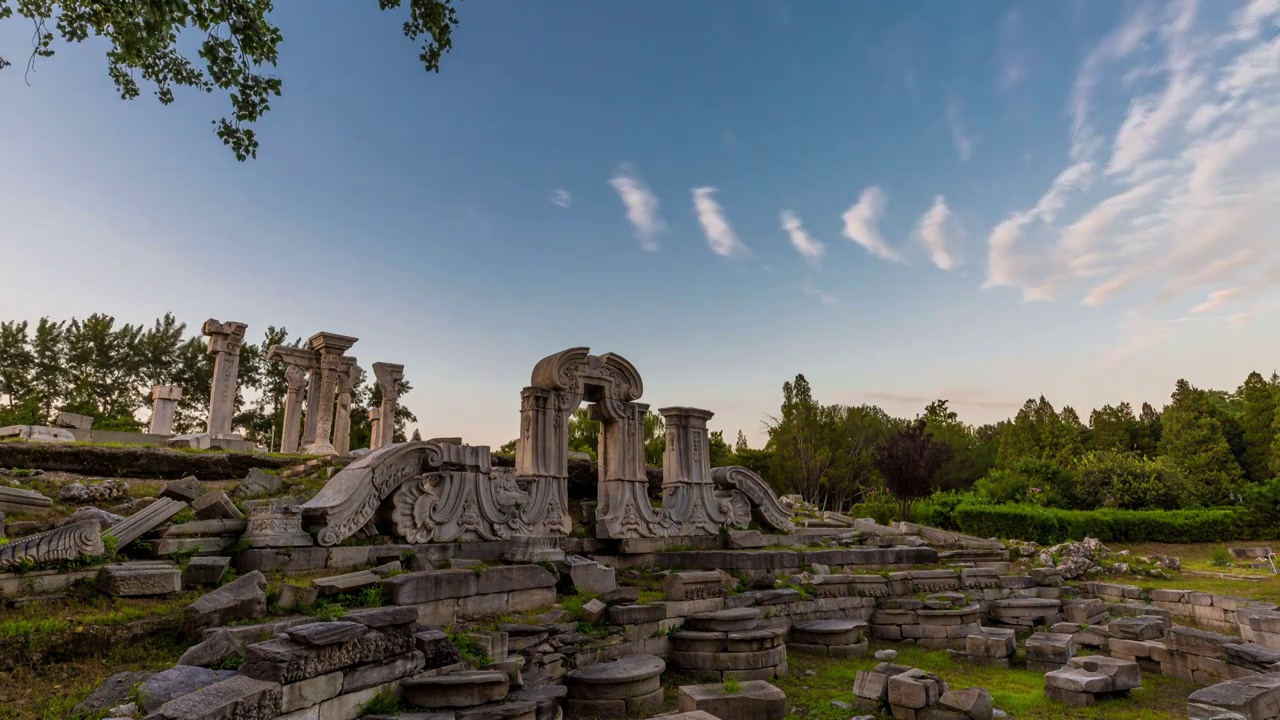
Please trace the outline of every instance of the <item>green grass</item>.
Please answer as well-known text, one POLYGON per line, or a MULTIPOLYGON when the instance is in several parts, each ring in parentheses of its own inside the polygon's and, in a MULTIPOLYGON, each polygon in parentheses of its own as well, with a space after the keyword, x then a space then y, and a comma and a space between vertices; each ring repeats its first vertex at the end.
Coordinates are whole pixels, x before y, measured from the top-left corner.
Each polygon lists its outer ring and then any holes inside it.
MULTIPOLYGON (((991 692, 994 705, 1020 720, 1075 720, 1079 719, 1134 720, 1182 719, 1186 717, 1186 698, 1197 686, 1160 675, 1144 674, 1142 689, 1132 691, 1128 698, 1102 701, 1090 708, 1075 708, 1051 701, 1043 693, 1043 673, 1024 669, 973 666, 954 658, 946 651, 931 651, 903 644, 873 644, 872 651, 890 647, 898 652, 898 663, 920 668, 938 674, 949 688, 983 687, 991 692)), ((870 653, 865 658, 845 660, 791 654, 788 658, 789 675, 772 681, 788 696, 789 718, 811 720, 847 720, 852 713, 832 706, 831 701, 853 702, 852 687, 857 670, 868 670, 878 664, 870 653), (814 671, 816 675, 805 677, 806 670, 814 671)))
POLYGON ((1258 546, 1280 548, 1280 540, 1239 542, 1183 544, 1151 543, 1107 546, 1114 552, 1128 549, 1133 557, 1154 554, 1177 556, 1182 563, 1182 572, 1165 579, 1130 576, 1115 576, 1104 580, 1136 585, 1146 590, 1158 588, 1190 590, 1271 602, 1280 602, 1280 592, 1275 588, 1277 576, 1269 570, 1257 570, 1241 567, 1222 567, 1214 564, 1215 557, 1220 559, 1223 551, 1230 547, 1258 546))

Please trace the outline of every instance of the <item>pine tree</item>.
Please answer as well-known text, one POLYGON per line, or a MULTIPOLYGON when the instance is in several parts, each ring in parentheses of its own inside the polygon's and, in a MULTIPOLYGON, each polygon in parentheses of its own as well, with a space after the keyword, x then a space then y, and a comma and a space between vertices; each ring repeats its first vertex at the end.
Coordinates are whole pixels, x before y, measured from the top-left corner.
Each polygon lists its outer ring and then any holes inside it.
POLYGON ((1161 415, 1151 404, 1144 402, 1138 420, 1138 436, 1136 444, 1136 449, 1150 459, 1157 456, 1162 433, 1162 426, 1161 415))
POLYGON ((1089 448, 1095 451, 1129 452, 1140 449, 1140 437, 1142 430, 1130 404, 1122 401, 1118 406, 1106 405, 1091 412, 1090 417, 1090 425, 1089 448))
POLYGON ((734 452, 737 454, 741 454, 742 452, 750 449, 747 439, 743 431, 739 429, 734 447, 734 452))
POLYGON ((1238 392, 1244 403, 1243 424, 1243 436, 1245 447, 1242 463, 1246 478, 1252 482, 1264 482, 1274 476, 1271 469, 1272 449, 1275 439, 1276 398, 1275 387, 1256 372, 1252 371, 1238 392))
POLYGON ((418 428, 414 428, 411 439, 414 442, 421 442, 422 440, 420 432, 418 428))
POLYGON ((1186 473, 1196 493, 1196 498, 1202 505, 1212 505, 1231 501, 1238 492, 1243 474, 1215 414, 1210 398, 1184 380, 1178 380, 1172 400, 1162 415, 1162 435, 1160 443, 1160 453, 1186 473))
POLYGON ((54 408, 61 404, 67 391, 68 374, 65 363, 65 321, 54 323, 46 317, 42 317, 38 323, 32 342, 33 369, 29 396, 40 409, 40 423, 45 424, 52 421, 54 408))
POLYGON ((34 357, 29 346, 28 333, 29 322, 8 321, 0 323, 0 399, 5 409, 12 409, 22 403, 30 385, 32 371, 34 367, 34 357))

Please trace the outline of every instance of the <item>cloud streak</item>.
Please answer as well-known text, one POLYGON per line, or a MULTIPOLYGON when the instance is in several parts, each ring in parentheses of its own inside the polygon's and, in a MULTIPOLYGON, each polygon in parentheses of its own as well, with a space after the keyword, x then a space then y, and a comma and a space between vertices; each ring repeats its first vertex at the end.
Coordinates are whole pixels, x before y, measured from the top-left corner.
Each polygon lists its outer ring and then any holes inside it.
POLYGON ((714 198, 718 188, 707 186, 692 189, 693 202, 696 215, 703 229, 708 246, 714 253, 723 257, 734 258, 750 257, 752 253, 739 239, 729 223, 721 206, 714 198))
POLYGON ((870 186, 862 192, 857 202, 842 215, 844 236, 861 246, 874 256, 890 262, 903 262, 902 256, 888 245, 879 229, 879 222, 884 210, 887 200, 882 190, 876 186, 870 186))
POLYGON ((824 244, 810 235, 804 227, 802 222, 796 213, 790 210, 783 210, 780 214, 781 227, 787 234, 793 247, 810 265, 817 266, 821 262, 826 250, 824 244))
POLYGON ((658 236, 666 227, 659 214, 659 202, 655 195, 630 167, 624 164, 609 181, 610 186, 617 192, 624 205, 627 219, 634 229, 635 236, 644 251, 655 252, 660 249, 658 236))
POLYGON ((553 204, 566 209, 572 205, 573 199, 572 194, 568 191, 562 188, 560 188, 553 193, 551 199, 552 204, 553 204))
POLYGON ((937 195, 929 210, 924 213, 917 224, 916 233, 927 249, 931 260, 935 266, 943 270, 953 270, 958 264, 953 247, 958 233, 956 222, 942 195, 937 195))
POLYGON ((946 114, 948 125, 957 154, 962 162, 966 162, 972 158, 976 148, 976 140, 966 129, 963 116, 963 106, 959 99, 953 98, 947 105, 946 114))

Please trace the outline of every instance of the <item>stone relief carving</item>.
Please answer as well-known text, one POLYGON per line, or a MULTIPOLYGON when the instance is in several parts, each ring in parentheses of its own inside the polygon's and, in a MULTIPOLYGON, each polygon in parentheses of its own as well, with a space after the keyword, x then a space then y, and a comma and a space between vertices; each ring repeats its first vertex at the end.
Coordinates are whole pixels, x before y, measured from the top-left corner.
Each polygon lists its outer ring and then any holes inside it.
POLYGON ((750 499, 755 512, 763 523, 776 530, 789 533, 795 530, 790 514, 780 503, 770 487, 761 477, 745 467, 737 466, 713 468, 712 475, 715 486, 722 489, 734 489, 740 491, 750 499))
POLYGON ((83 555, 97 556, 103 554, 104 547, 100 532, 100 526, 98 520, 86 520, 29 536, 19 538, 0 546, 0 571, 25 562, 32 562, 37 564, 74 559, 83 555))

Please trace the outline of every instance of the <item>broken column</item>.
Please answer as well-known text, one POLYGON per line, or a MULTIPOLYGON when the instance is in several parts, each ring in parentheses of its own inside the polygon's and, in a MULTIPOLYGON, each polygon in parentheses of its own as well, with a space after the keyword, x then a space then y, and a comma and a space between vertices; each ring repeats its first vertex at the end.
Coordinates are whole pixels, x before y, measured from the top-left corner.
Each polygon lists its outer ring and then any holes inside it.
POLYGON ((150 434, 163 435, 173 435, 173 425, 177 404, 183 393, 183 389, 178 386, 157 385, 152 387, 153 409, 149 430, 150 434))
POLYGON ((381 397, 379 433, 371 441, 371 448, 375 449, 393 444, 394 440, 395 424, 394 420, 398 396, 398 386, 404 377, 404 365, 384 363, 373 363, 373 371, 381 393, 381 397))
POLYGON ((666 445, 663 457, 663 508, 677 526, 676 534, 682 536, 714 534, 728 521, 727 514, 720 507, 715 496, 708 452, 708 436, 707 421, 715 414, 710 411, 684 407, 668 407, 659 410, 664 419, 666 427, 666 445))
POLYGON ((379 441, 381 436, 380 433, 381 412, 380 408, 371 408, 368 412, 368 416, 371 428, 370 439, 370 450, 377 450, 380 446, 379 441))
POLYGON ((211 318, 203 324, 202 333, 209 336, 208 352, 216 356, 211 390, 210 407, 207 432, 213 438, 232 437, 232 422, 236 399, 240 349, 243 344, 247 324, 238 322, 220 322, 211 318))
POLYGON ((343 356, 338 375, 333 444, 338 455, 346 455, 350 453, 351 435, 350 409, 353 387, 358 371, 355 358, 343 356))
POLYGON ((315 441, 304 450, 311 455, 333 455, 337 453, 332 441, 336 394, 344 353, 357 342, 357 338, 339 335, 333 333, 321 332, 311 337, 308 342, 309 347, 319 355, 320 379, 317 406, 315 411, 316 425, 315 441))
POLYGON ((276 345, 269 350, 268 359, 274 362, 281 362, 285 364, 285 377, 287 386, 284 407, 284 416, 281 436, 280 453, 297 453, 300 446, 300 428, 302 417, 303 397, 308 377, 318 366, 317 354, 307 349, 276 345))

